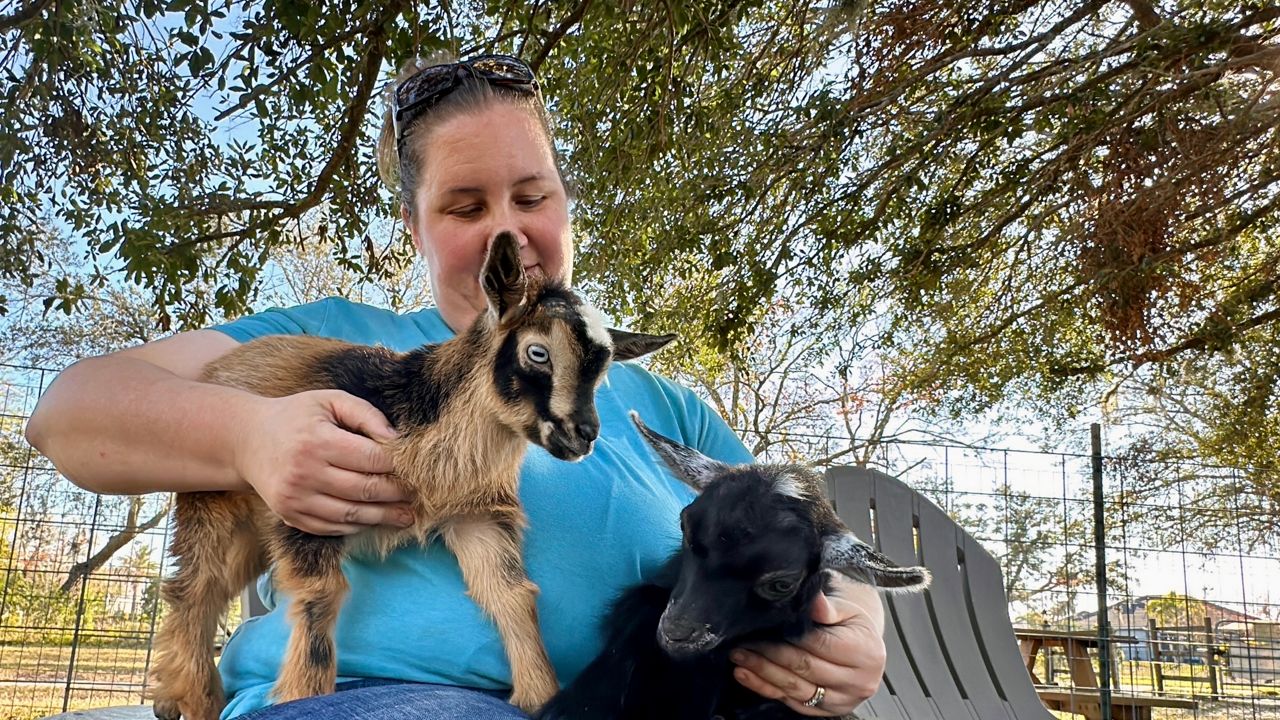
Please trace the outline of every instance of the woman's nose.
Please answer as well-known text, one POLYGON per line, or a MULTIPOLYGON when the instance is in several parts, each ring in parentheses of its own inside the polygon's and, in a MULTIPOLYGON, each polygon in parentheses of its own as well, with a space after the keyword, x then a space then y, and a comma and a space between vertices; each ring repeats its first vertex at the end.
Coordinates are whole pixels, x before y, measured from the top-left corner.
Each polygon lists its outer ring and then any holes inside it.
POLYGON ((510 232, 515 236, 518 242, 518 246, 522 249, 529 244, 528 238, 521 227, 518 218, 514 212, 507 210, 494 213, 493 222, 493 226, 490 230, 490 240, 496 237, 503 232, 510 232))
POLYGON ((504 233, 510 233, 516 238, 518 248, 524 250, 529 244, 528 238, 518 227, 498 225, 490 234, 489 245, 491 246, 495 238, 504 233))

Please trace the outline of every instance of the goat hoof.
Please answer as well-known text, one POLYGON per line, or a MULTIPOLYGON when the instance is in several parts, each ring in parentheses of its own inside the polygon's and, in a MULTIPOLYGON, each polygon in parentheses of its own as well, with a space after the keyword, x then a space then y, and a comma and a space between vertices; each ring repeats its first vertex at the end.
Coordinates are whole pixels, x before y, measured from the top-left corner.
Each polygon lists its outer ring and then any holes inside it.
POLYGON ((203 702, 194 707, 184 707, 184 704, 176 700, 156 700, 153 704, 153 713, 158 720, 218 720, 221 711, 213 703, 203 702))
POLYGON ((175 700, 156 700, 153 704, 153 713, 158 720, 179 720, 181 716, 179 705, 175 700))
POLYGON ((559 689, 557 684, 553 681, 550 685, 541 687, 531 690, 527 688, 516 689, 509 700, 510 704, 514 705, 526 713, 532 715, 553 697, 559 689))
POLYGON ((158 720, 219 720, 223 704, 220 692, 208 694, 197 694, 193 701, 192 697, 182 698, 155 698, 153 702, 153 713, 158 720))

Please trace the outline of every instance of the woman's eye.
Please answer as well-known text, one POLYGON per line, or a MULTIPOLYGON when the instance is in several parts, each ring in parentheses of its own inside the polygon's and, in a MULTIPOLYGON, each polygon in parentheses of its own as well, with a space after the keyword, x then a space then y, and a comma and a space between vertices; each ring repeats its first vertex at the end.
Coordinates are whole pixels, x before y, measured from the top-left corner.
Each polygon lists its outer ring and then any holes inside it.
POLYGON ((543 346, 535 344, 530 344, 526 350, 526 354, 529 360, 537 364, 544 364, 548 362, 550 358, 548 350, 543 346))
POLYGON ((473 205, 452 209, 449 214, 459 217, 468 218, 477 216, 481 210, 480 206, 476 205, 473 205))
POLYGON ((545 196, 529 196, 520 198, 517 200, 517 204, 523 207, 529 208, 536 207, 542 203, 545 200, 545 196))

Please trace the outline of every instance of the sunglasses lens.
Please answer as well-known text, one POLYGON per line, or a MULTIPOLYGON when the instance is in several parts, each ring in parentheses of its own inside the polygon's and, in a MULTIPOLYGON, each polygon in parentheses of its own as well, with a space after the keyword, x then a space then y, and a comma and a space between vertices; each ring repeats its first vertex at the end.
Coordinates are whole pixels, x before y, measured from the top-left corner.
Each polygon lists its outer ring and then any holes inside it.
POLYGON ((431 66, 420 71, 399 86, 396 93, 396 103, 398 107, 405 107, 414 103, 420 98, 440 91, 450 83, 455 67, 451 65, 431 66))
POLYGON ((484 56, 470 61, 470 65, 479 72, 504 79, 527 82, 533 81, 533 74, 528 65, 516 58, 508 56, 484 56))

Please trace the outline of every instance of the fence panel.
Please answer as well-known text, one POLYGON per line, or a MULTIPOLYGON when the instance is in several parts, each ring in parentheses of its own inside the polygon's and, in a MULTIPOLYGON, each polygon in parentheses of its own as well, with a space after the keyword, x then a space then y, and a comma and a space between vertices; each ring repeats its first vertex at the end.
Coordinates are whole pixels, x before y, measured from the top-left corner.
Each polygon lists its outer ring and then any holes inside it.
POLYGON ((141 702, 157 613, 158 583, 162 571, 169 498, 157 495, 143 497, 97 496, 72 485, 22 439, 22 430, 42 390, 56 373, 43 369, 0 365, 0 565, 4 572, 0 600, 0 718, 30 718, 81 707, 141 702))

